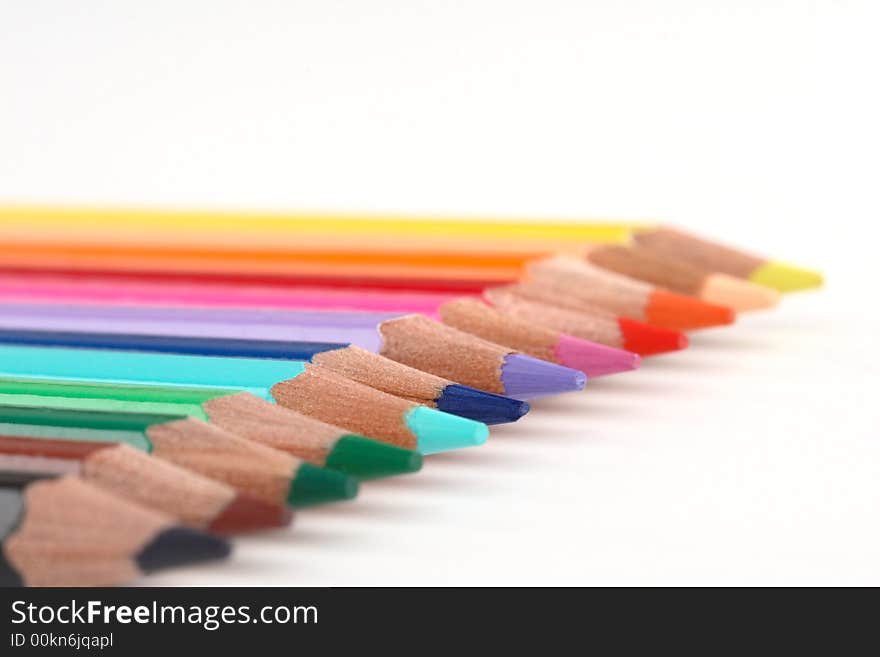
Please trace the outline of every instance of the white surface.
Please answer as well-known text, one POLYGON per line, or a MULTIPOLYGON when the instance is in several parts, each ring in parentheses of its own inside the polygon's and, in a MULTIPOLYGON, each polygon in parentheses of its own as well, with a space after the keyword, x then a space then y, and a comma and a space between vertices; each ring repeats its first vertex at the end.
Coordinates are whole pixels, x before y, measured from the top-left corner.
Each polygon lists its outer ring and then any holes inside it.
POLYGON ((377 2, 104 3, 10 2, 0 3, 0 197, 11 200, 149 203, 232 207, 378 209, 661 218, 827 271, 830 283, 823 292, 787 299, 779 311, 745 318, 735 327, 694 336, 692 350, 649 362, 640 372, 592 383, 585 393, 542 402, 518 425, 496 428, 486 448, 432 458, 419 476, 365 485, 357 503, 301 513, 292 532, 240 540, 232 563, 152 578, 156 584, 880 584, 878 391, 876 283, 878 151, 878 3, 847 1, 612 2, 377 2))

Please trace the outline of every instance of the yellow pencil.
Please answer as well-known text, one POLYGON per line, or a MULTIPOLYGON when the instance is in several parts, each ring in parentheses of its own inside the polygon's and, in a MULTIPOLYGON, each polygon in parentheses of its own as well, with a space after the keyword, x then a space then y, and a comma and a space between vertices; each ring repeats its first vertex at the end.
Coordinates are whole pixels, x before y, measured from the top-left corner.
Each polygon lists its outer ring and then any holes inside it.
POLYGON ((250 247, 280 248, 278 239, 296 240, 297 245, 303 236, 351 237, 355 236, 390 235, 400 238, 435 238, 526 241, 533 240, 567 242, 573 240, 609 243, 627 243, 634 228, 643 224, 639 222, 594 221, 581 223, 520 221, 515 219, 418 216, 401 214, 277 213, 84 207, 74 208, 43 206, 0 206, 0 239, 17 240, 42 239, 93 244, 110 239, 116 242, 136 239, 135 245, 146 246, 145 240, 167 239, 169 231, 174 234, 177 246, 182 246, 180 238, 198 237, 196 244, 210 246, 245 244, 250 247))
POLYGON ((721 272, 785 292, 822 285, 822 277, 818 273, 726 248, 649 222, 597 220, 592 222, 529 221, 481 217, 473 218, 378 214, 285 213, 84 207, 74 208, 43 206, 0 206, 0 243, 12 249, 22 246, 179 249, 271 253, 329 253, 340 251, 382 255, 396 250, 408 254, 534 255, 552 253, 579 254, 586 244, 626 244, 634 242, 650 250, 656 249, 668 260, 678 260, 708 272, 721 272))

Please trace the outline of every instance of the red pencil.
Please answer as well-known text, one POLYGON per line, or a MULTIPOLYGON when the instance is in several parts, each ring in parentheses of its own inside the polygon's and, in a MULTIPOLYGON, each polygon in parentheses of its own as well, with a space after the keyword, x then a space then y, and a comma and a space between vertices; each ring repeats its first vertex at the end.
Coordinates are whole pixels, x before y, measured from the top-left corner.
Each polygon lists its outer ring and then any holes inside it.
POLYGON ((538 323, 576 337, 646 356, 684 349, 688 344, 687 336, 680 332, 650 325, 599 311, 589 313, 568 309, 528 299, 516 293, 515 288, 509 287, 488 288, 484 293, 485 298, 501 311, 512 316, 538 323))

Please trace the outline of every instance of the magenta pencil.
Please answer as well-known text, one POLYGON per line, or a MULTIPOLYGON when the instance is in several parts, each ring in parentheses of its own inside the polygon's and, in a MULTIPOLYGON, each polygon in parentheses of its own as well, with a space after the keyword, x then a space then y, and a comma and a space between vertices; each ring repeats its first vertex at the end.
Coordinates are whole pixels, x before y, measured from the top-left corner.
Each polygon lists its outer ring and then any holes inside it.
MULTIPOLYGON (((418 313, 439 319, 447 325, 540 359, 585 372, 589 377, 602 376, 636 369, 640 358, 631 352, 568 335, 539 325, 512 318, 475 299, 443 293, 390 292, 374 290, 352 290, 300 287, 282 288, 237 284, 134 281, 99 277, 77 278, 0 274, 0 302, 33 302, 67 304, 170 306, 325 311, 342 311, 392 313, 418 313)), ((52 325, 58 331, 71 327, 52 325)))
POLYGON ((116 304, 280 309, 329 311, 336 310, 390 313, 418 313, 434 316, 440 304, 456 298, 458 294, 435 292, 386 291, 370 289, 317 287, 294 285, 281 287, 242 282, 231 283, 206 281, 156 280, 116 278, 97 275, 91 276, 36 275, 1 272, 0 277, 0 301, 102 304, 116 304))
POLYGON ((640 363, 640 357, 635 353, 583 340, 544 326, 509 316, 479 300, 471 298, 458 298, 442 304, 438 309, 439 316, 445 324, 490 341, 512 347, 531 356, 586 372, 589 376, 596 377, 636 369, 640 363))

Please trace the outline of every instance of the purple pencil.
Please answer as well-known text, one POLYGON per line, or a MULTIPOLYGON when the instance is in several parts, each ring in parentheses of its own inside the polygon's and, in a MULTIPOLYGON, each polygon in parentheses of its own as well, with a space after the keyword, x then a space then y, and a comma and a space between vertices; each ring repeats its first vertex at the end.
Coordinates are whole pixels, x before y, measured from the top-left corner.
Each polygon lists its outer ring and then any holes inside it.
POLYGON ((327 350, 326 343, 348 343, 406 365, 477 389, 521 399, 526 399, 582 389, 587 379, 583 372, 532 357, 445 325, 421 315, 353 312, 323 312, 257 309, 17 304, 0 304, 0 327, 7 329, 144 336, 169 336, 325 343, 316 346, 311 360, 316 363, 337 358, 338 350, 327 350))

